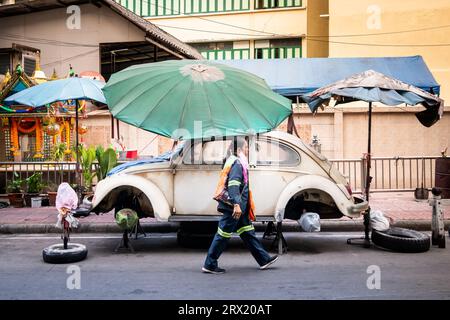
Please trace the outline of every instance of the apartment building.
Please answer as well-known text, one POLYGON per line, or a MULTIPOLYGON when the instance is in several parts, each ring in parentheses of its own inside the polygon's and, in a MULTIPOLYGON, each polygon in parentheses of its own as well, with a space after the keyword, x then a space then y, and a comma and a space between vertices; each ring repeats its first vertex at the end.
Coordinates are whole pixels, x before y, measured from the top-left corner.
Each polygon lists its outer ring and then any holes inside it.
POLYGON ((239 59, 268 59, 283 58, 328 57, 328 42, 309 41, 307 37, 309 34, 326 38, 328 34, 328 0, 115 0, 119 3, 185 42, 193 46, 206 58, 212 60, 239 59))

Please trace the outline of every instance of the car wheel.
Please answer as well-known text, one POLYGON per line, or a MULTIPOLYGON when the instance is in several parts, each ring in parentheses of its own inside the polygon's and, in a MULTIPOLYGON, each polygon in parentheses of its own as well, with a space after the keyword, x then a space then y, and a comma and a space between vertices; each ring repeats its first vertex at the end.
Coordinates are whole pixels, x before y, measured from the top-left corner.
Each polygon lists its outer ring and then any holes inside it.
POLYGON ((43 255, 43 260, 48 263, 52 263, 56 264, 61 263, 71 263, 80 261, 85 259, 87 255, 88 251, 85 245, 76 243, 67 243, 67 249, 64 249, 64 244, 55 244, 48 247, 44 249, 42 253, 43 255))
POLYGON ((401 228, 394 227, 384 231, 372 230, 372 240, 375 245, 397 252, 410 253, 414 253, 425 252, 430 249, 430 237, 426 234, 413 230, 401 228))

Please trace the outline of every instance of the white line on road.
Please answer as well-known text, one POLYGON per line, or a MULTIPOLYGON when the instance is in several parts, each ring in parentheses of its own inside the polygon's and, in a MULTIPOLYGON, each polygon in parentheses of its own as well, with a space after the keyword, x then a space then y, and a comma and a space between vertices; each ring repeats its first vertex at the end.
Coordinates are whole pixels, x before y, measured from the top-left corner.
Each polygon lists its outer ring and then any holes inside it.
MULTIPOLYGON (((26 236, 6 237, 0 236, 0 239, 9 240, 29 240, 50 239, 60 239, 60 236, 56 236, 52 237, 46 236, 39 237, 35 236, 26 236)), ((74 239, 119 239, 122 237, 118 236, 72 236, 69 238, 74 239)), ((176 235, 158 235, 156 236, 150 237, 146 237, 145 239, 164 238, 176 238, 176 235)), ((132 237, 130 237, 130 240, 136 240, 132 237)), ((139 239, 143 239, 145 238, 138 238, 139 241, 139 239)))

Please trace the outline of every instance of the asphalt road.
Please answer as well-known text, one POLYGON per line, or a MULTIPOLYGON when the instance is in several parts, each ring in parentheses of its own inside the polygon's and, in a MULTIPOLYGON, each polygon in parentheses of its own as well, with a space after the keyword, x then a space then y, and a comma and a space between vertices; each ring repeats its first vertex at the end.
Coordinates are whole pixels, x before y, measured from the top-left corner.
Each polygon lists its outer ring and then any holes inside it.
MULTIPOLYGON (((87 259, 75 264, 80 270, 79 282, 73 280, 74 268, 67 265, 53 265, 42 262, 42 248, 61 241, 56 235, 0 235, 0 299, 226 299, 450 299, 450 244, 447 236, 447 249, 432 248, 427 253, 411 254, 392 253, 375 247, 368 249, 346 244, 346 239, 356 234, 324 233, 285 233, 290 249, 287 255, 281 256, 271 269, 261 271, 238 237, 233 237, 227 250, 218 262, 228 272, 220 276, 200 273, 207 249, 187 249, 178 246, 175 234, 155 234, 133 242, 137 253, 113 252, 120 235, 81 234, 72 236, 72 241, 87 245, 89 251, 87 259)), ((267 248, 271 242, 263 241, 267 248)))

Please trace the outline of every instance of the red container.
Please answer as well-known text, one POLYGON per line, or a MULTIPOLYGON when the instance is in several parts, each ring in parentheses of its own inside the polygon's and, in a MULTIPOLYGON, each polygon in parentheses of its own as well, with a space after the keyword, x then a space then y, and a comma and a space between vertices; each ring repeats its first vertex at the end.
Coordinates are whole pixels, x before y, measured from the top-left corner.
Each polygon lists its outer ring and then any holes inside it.
POLYGON ((137 150, 127 150, 126 153, 126 158, 129 159, 137 159, 137 150))

